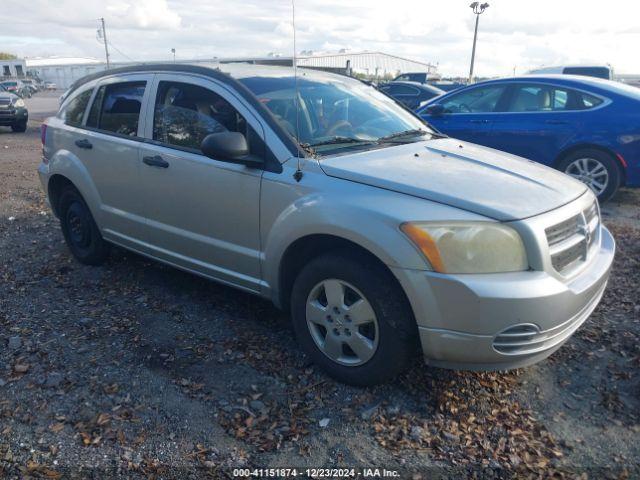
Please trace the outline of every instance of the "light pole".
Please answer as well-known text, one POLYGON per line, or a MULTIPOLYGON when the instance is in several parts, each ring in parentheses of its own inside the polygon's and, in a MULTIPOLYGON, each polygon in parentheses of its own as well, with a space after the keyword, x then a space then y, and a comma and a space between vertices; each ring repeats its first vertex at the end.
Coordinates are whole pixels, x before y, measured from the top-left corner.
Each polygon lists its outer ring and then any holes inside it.
POLYGON ((176 51, 175 48, 171 48, 171 52, 173 55, 173 61, 175 64, 175 55, 176 51))
POLYGON ((476 46, 477 36, 478 30, 479 16, 489 7, 489 3, 484 3, 474 2, 470 4, 470 8, 472 8, 473 12, 476 16, 474 36, 473 42, 473 46, 471 60, 469 78, 469 83, 472 83, 474 65, 476 46))

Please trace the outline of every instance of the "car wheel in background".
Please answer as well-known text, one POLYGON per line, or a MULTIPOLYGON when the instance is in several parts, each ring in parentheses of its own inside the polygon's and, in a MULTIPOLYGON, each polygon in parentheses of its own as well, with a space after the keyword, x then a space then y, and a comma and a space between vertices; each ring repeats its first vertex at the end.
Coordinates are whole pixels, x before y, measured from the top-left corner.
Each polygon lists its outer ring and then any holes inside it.
POLYGON ((615 158, 611 155, 603 151, 596 149, 583 149, 571 153, 561 160, 558 165, 558 169, 571 176, 581 181, 591 188, 598 198, 601 203, 607 201, 615 194, 621 183, 621 171, 615 158))
POLYGON ((409 304, 395 278, 384 268, 366 255, 349 251, 341 251, 324 255, 313 260, 302 269, 294 284, 291 299, 291 309, 296 336, 302 347, 315 363, 337 380, 348 384, 364 386, 382 383, 394 377, 406 368, 418 345, 417 327, 409 304))
POLYGON ((64 237, 68 246, 75 258, 83 264, 92 265, 102 264, 108 257, 110 246, 102 237, 88 207, 80 194, 75 188, 69 187, 60 196, 58 212, 64 237))
POLYGON ((13 132, 25 132, 27 129, 27 123, 25 122, 24 122, 16 124, 10 126, 13 132))

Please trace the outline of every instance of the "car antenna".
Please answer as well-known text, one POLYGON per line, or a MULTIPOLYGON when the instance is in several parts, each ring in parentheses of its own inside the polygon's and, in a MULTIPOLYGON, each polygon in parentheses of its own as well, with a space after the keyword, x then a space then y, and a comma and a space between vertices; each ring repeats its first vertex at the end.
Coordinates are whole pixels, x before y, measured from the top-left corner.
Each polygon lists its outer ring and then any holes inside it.
POLYGON ((292 57, 294 73, 294 96, 296 120, 296 146, 297 150, 296 154, 297 160, 297 168, 293 178, 298 182, 302 179, 303 173, 301 168, 299 124, 299 95, 297 71, 296 37, 295 14, 295 0, 291 0, 292 6, 292 16, 293 38, 293 57, 292 57))

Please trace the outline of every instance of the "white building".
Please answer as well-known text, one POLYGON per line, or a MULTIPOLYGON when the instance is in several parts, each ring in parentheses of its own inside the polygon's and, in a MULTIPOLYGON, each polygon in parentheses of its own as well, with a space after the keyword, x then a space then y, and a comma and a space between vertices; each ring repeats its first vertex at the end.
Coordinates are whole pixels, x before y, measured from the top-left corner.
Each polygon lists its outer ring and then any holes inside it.
POLYGON ((106 69, 106 64, 94 58, 76 57, 53 57, 49 58, 40 58, 26 59, 26 65, 27 69, 31 74, 36 75, 43 81, 54 82, 58 88, 66 89, 75 81, 81 77, 106 69))
MULTIPOLYGON (((407 72, 427 72, 431 76, 438 77, 435 66, 431 64, 404 58, 380 52, 360 52, 316 53, 307 51, 302 53, 297 59, 298 66, 311 68, 322 69, 344 73, 351 71, 377 77, 382 77, 407 72)), ((53 82, 61 89, 66 89, 75 81, 84 76, 107 69, 105 62, 94 58, 85 58, 54 57, 50 58, 40 58, 26 59, 26 69, 36 75, 42 80, 53 82)), ((292 65, 292 57, 281 56, 272 54, 264 57, 215 58, 211 59, 183 60, 177 62, 186 64, 203 63, 219 63, 242 62, 265 65, 292 65)), ((111 67, 117 67, 135 64, 133 62, 111 63, 111 67)), ((166 62, 148 61, 139 63, 168 63, 166 62)))
POLYGON ((0 78, 5 77, 25 77, 27 69, 25 60, 21 59, 12 59, 10 60, 0 60, 0 78))
POLYGON ((299 67, 322 68, 333 70, 349 70, 378 78, 386 76, 396 76, 401 73, 414 72, 426 72, 431 77, 439 77, 436 66, 432 64, 375 51, 354 52, 342 51, 338 53, 330 53, 303 51, 296 61, 299 67))

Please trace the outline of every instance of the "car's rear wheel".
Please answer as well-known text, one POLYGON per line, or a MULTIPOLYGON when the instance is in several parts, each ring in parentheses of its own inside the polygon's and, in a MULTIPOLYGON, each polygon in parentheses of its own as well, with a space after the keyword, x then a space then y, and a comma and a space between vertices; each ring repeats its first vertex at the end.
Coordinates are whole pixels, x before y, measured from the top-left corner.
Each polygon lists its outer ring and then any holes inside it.
POLYGON ((384 267, 365 255, 345 251, 323 255, 313 260, 302 269, 294 284, 291 299, 291 308, 296 335, 305 352, 327 373, 342 382, 361 386, 378 384, 393 378, 405 368, 415 352, 418 343, 417 328, 408 302, 396 280, 384 267))
POLYGON ((27 123, 26 122, 22 122, 10 126, 13 132, 25 132, 27 128, 27 123))
POLYGON ((615 194, 619 187, 621 182, 621 173, 617 162, 613 156, 603 151, 595 149, 584 149, 573 152, 568 155, 559 163, 558 168, 565 173, 581 181, 591 188, 598 198, 601 203, 607 201, 615 194))
POLYGON ((110 246, 102 237, 89 209, 81 195, 75 188, 69 187, 60 196, 58 212, 64 237, 68 246, 75 258, 83 264, 92 265, 102 264, 108 257, 110 246))

